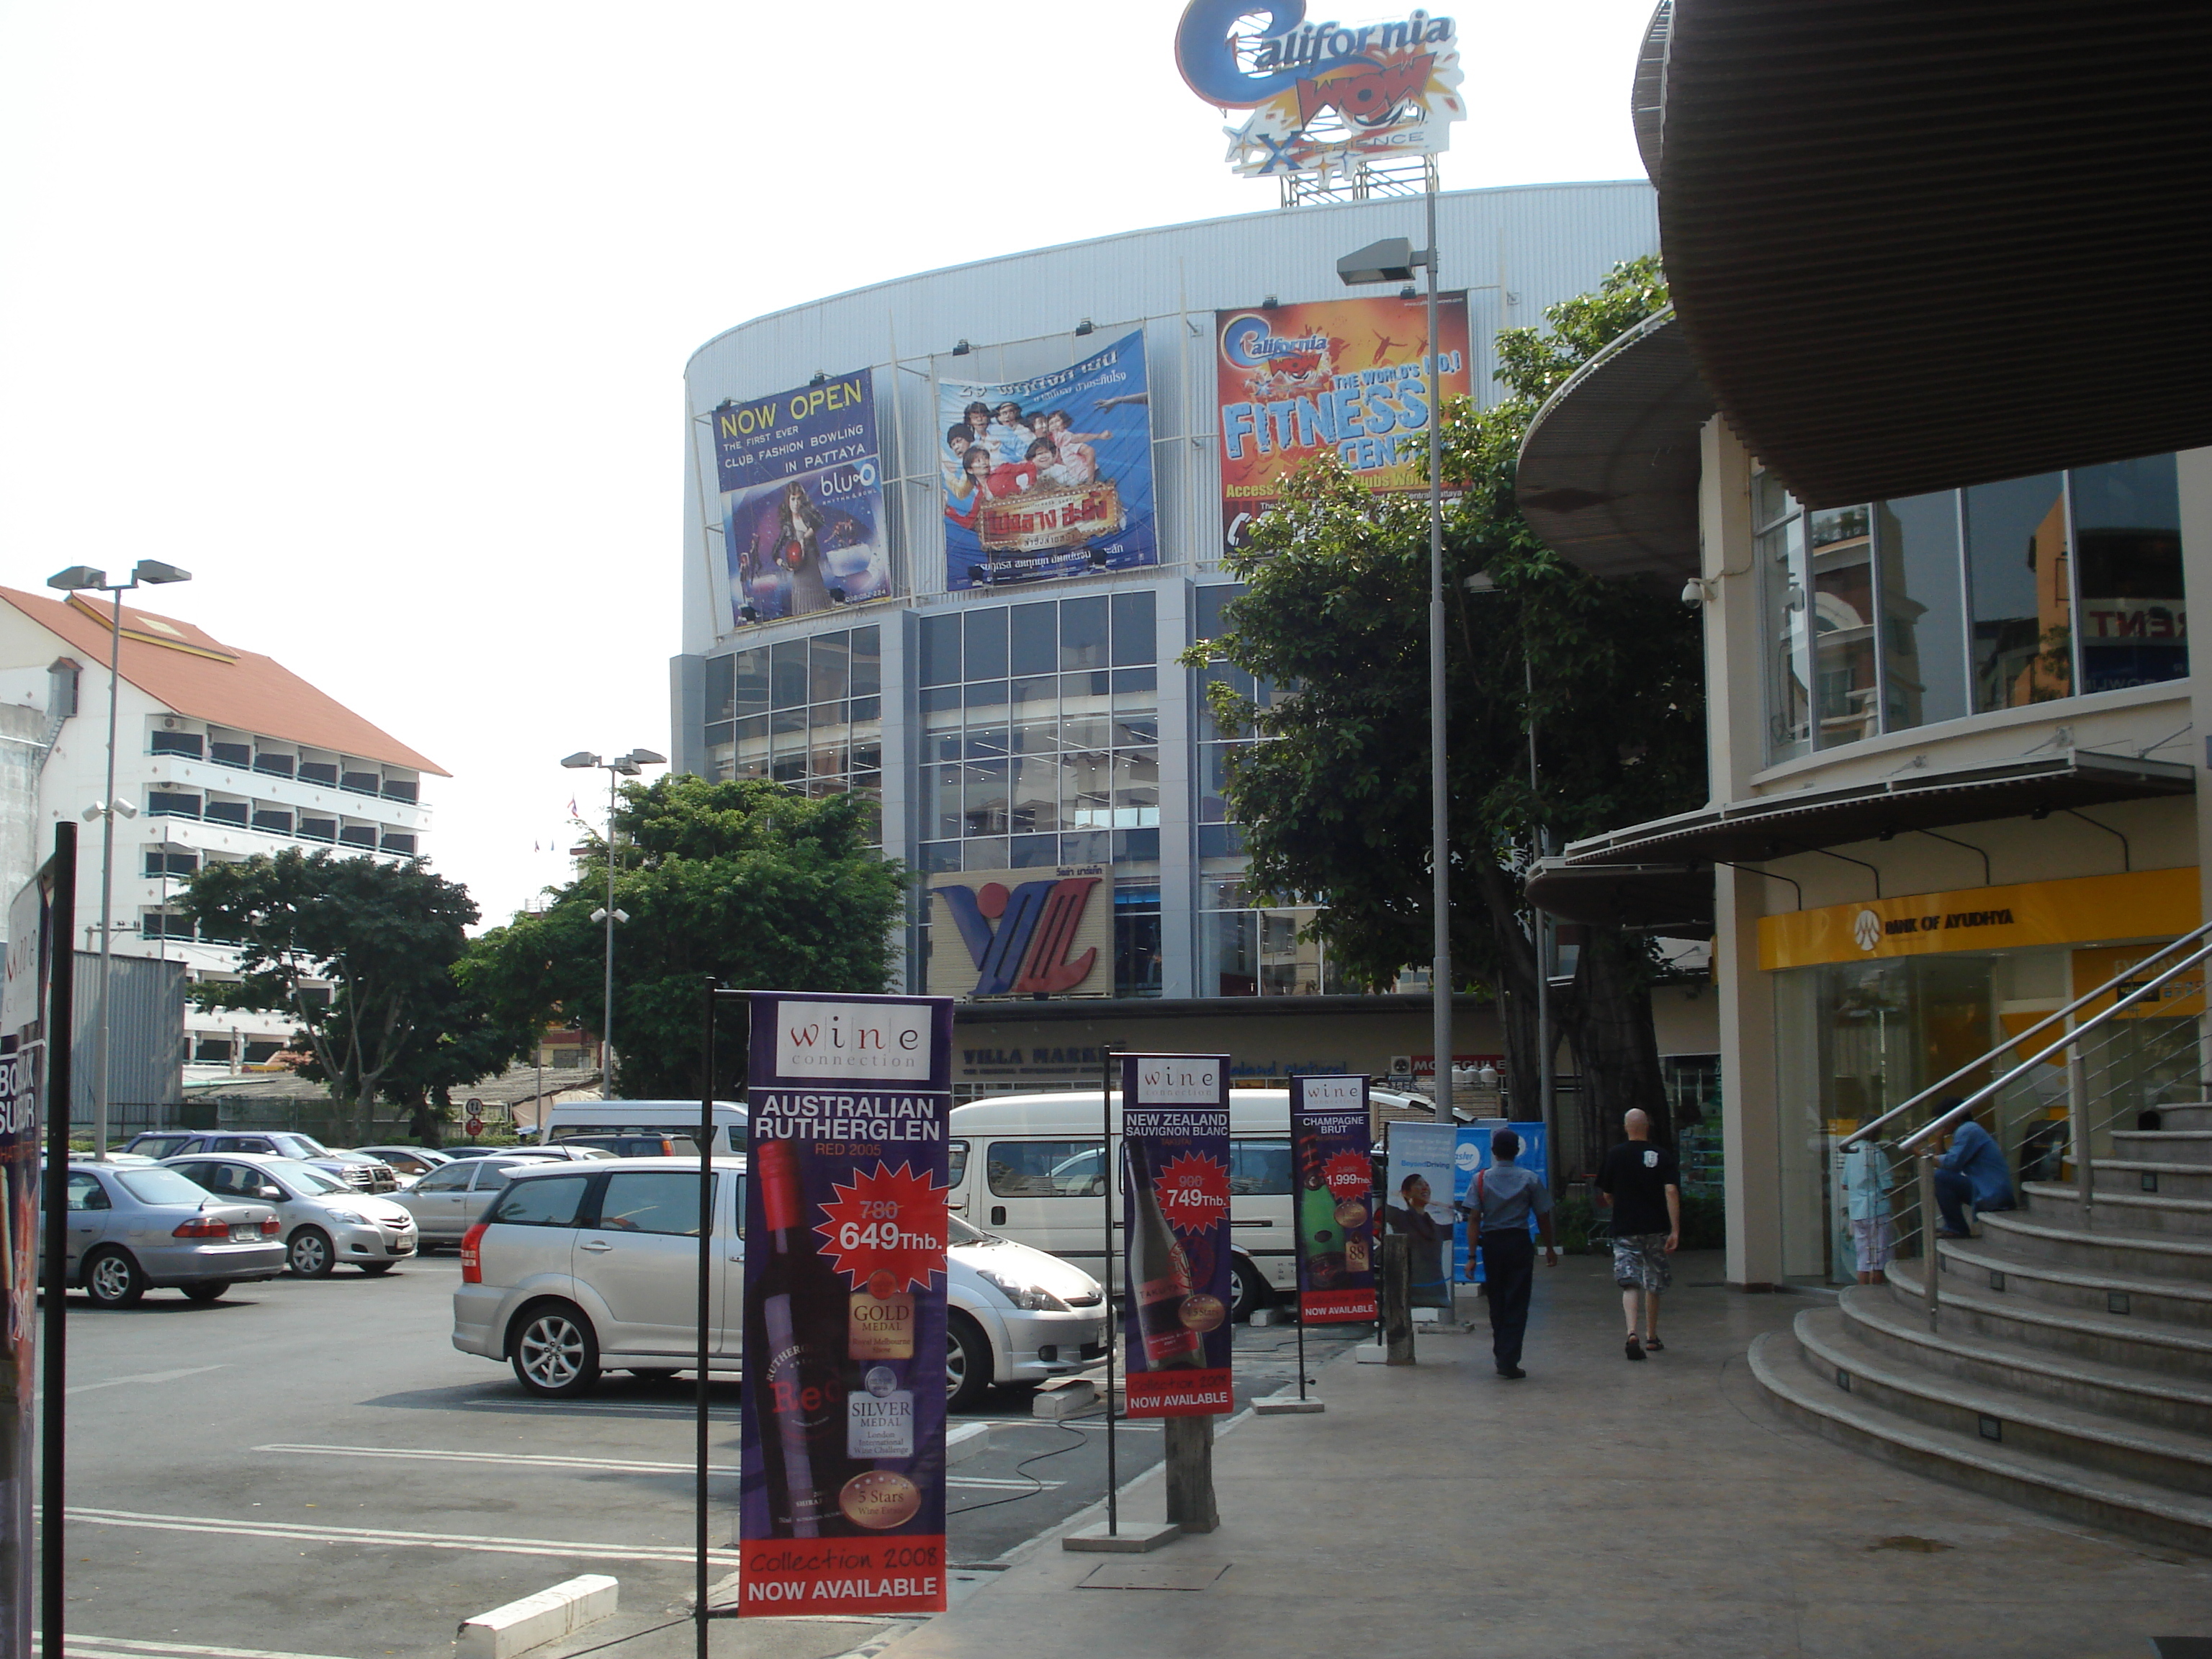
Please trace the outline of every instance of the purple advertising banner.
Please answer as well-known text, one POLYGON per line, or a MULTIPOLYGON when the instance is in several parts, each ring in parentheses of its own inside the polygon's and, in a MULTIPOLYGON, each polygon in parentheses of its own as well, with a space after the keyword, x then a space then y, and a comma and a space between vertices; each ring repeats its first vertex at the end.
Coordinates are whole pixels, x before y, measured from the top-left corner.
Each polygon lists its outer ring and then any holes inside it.
POLYGON ((5 1341, 0 1348, 0 1395, 5 1395, 6 1420, 0 1422, 0 1655, 31 1654, 34 1605, 33 1496, 36 1437, 35 1330, 39 1245, 41 1109, 46 1055, 45 1033, 53 945, 50 936, 50 872, 43 871, 15 896, 9 910, 3 985, 0 985, 0 1296, 5 1302, 5 1341))
POLYGON ((1300 1319, 1307 1322, 1368 1322, 1378 1318, 1378 1300, 1371 1257, 1374 1224, 1368 1081, 1364 1076, 1298 1075, 1291 1079, 1290 1115, 1296 1204, 1295 1223, 1300 1319))
POLYGON ((1122 1151, 1127 1414, 1131 1417, 1226 1414, 1233 1409, 1229 1314, 1231 1288, 1228 1056, 1128 1054, 1123 1056, 1122 1151))
POLYGON ((945 1538, 947 1166, 951 1012, 950 999, 759 992, 750 1000, 739 1538, 743 1616, 942 1611, 945 1605, 945 1538))

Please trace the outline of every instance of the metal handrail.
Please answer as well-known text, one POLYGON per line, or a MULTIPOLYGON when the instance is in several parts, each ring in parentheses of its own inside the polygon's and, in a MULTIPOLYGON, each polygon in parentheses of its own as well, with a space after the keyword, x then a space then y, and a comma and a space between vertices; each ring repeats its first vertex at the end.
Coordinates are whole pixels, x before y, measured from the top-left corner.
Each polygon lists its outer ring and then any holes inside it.
MULTIPOLYGON (((1886 1124, 1909 1113, 1958 1081, 2100 997, 2112 993, 2148 964, 2194 941, 2212 937, 2212 922, 2208 922, 2172 941, 2120 972, 2100 986, 2053 1012, 1844 1137, 1838 1145, 1844 1149, 1872 1136, 1886 1124)), ((1948 1123, 2019 1075, 2026 1073, 2049 1054, 2117 1012, 2126 1002, 2121 1002, 2081 1026, 2070 1029, 2066 1037, 1963 1103, 1939 1121, 1948 1123)), ((2212 954, 2211 946, 2167 969, 2142 988, 2142 992, 2160 987, 2179 971, 2212 954)), ((1936 1127, 1932 1123, 1899 1144, 1908 1146, 1936 1127)))

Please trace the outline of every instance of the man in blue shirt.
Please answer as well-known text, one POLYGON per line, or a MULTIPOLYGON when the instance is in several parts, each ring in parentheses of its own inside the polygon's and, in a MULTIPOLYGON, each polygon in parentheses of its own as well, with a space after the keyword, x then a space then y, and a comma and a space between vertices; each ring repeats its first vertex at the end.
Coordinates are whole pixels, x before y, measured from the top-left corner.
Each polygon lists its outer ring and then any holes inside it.
POLYGON ((2016 1207, 2008 1170, 1998 1142, 1970 1115, 1955 1127, 1948 1150, 1939 1161, 1933 1182, 1942 1220, 1938 1236, 1960 1239, 1970 1236, 1964 1208, 1968 1203, 1976 1211, 2008 1211, 2016 1207))
POLYGON ((1547 1265, 1557 1266, 1552 1198, 1538 1174, 1515 1164, 1522 1146, 1516 1132, 1501 1127, 1492 1133, 1492 1165, 1478 1173, 1468 1196, 1476 1202, 1459 1207, 1474 1225, 1485 1269, 1487 1306, 1493 1334, 1493 1355, 1498 1375, 1508 1380, 1521 1380, 1526 1374, 1520 1364, 1533 1281, 1534 1251, 1528 1227, 1533 1215, 1541 1230, 1547 1265))

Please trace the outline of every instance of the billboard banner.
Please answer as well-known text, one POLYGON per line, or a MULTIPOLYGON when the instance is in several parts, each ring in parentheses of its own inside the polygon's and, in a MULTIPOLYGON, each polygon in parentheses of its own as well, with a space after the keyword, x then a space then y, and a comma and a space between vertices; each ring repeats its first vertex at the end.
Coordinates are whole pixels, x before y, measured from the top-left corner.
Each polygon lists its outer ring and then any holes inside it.
POLYGON ((1380 1316, 1372 1261, 1373 1218, 1368 1081, 1364 1076, 1298 1075, 1291 1079, 1290 1120, 1297 1207, 1295 1220, 1300 1319, 1310 1323, 1372 1322, 1380 1316))
POLYGON ((1446 1252, 1453 1243, 1455 1218, 1450 1198, 1455 1186, 1455 1133, 1453 1126, 1393 1121, 1385 1124, 1386 1174, 1381 1218, 1394 1231, 1411 1238, 1410 1304, 1414 1307, 1451 1308, 1451 1290, 1446 1277, 1446 1252))
POLYGON ((1125 1054, 1123 1058, 1122 1158, 1127 1414, 1131 1417, 1228 1414, 1233 1408, 1229 1311, 1232 1298, 1229 1170, 1229 1058, 1224 1055, 1125 1054))
MULTIPOLYGON (((1283 482, 1297 467, 1328 448, 1372 490, 1391 493, 1424 490, 1429 410, 1426 301, 1388 296, 1348 298, 1215 313, 1217 391, 1225 544, 1240 546, 1248 524, 1279 500, 1283 482)), ((1468 301, 1464 291, 1439 295, 1440 374, 1446 398, 1469 393, 1468 301)))
POLYGON ((863 368, 762 399, 727 403, 711 411, 725 540, 729 626, 795 617, 889 595, 892 590, 871 369, 863 368))
POLYGON ((749 1179, 746 1182, 740 1504, 743 1615, 933 1612, 945 1608, 946 1255, 951 1006, 948 999, 763 992, 750 996, 749 1179))
POLYGON ((1108 866, 1094 865, 1042 870, 945 873, 932 877, 933 927, 927 984, 931 994, 963 1000, 998 996, 1109 995, 1113 990, 1112 886, 1108 866))
MULTIPOLYGON (((1492 1166, 1492 1134, 1499 1127, 1511 1128, 1520 1139, 1521 1149, 1511 1163, 1534 1173, 1548 1183, 1548 1138, 1542 1121, 1485 1121, 1459 1126, 1455 1131, 1455 1163, 1452 1188, 1455 1211, 1459 1215, 1453 1245, 1454 1277, 1461 1282, 1483 1282, 1485 1276, 1475 1242, 1475 1229, 1468 1224, 1466 1214, 1474 1209, 1474 1191, 1477 1175, 1492 1166)), ((1533 1214, 1528 1224, 1532 1237, 1538 1235, 1538 1224, 1533 1214)))
POLYGON ((947 586, 954 591, 1154 565, 1158 556, 1144 337, 1137 330, 1059 372, 1004 382, 939 381, 947 586))
POLYGON ((0 1449, 0 1653, 27 1656, 33 1650, 35 1583, 32 1541, 37 1419, 36 1333, 42 1115, 49 996, 54 947, 51 929, 52 863, 17 893, 9 908, 3 987, 0 987, 0 1297, 5 1297, 5 1343, 0 1349, 0 1389, 6 1395, 7 1420, 0 1424, 6 1443, 0 1449))

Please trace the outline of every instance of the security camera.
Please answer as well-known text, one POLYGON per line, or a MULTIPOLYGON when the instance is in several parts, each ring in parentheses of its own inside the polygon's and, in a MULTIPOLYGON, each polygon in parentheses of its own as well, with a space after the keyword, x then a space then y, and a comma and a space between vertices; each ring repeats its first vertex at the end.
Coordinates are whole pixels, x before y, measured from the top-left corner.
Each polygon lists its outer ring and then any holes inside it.
POLYGON ((1706 603, 1709 597, 1704 582, 1696 577, 1686 580, 1680 594, 1680 602, 1686 606, 1697 608, 1706 603))

